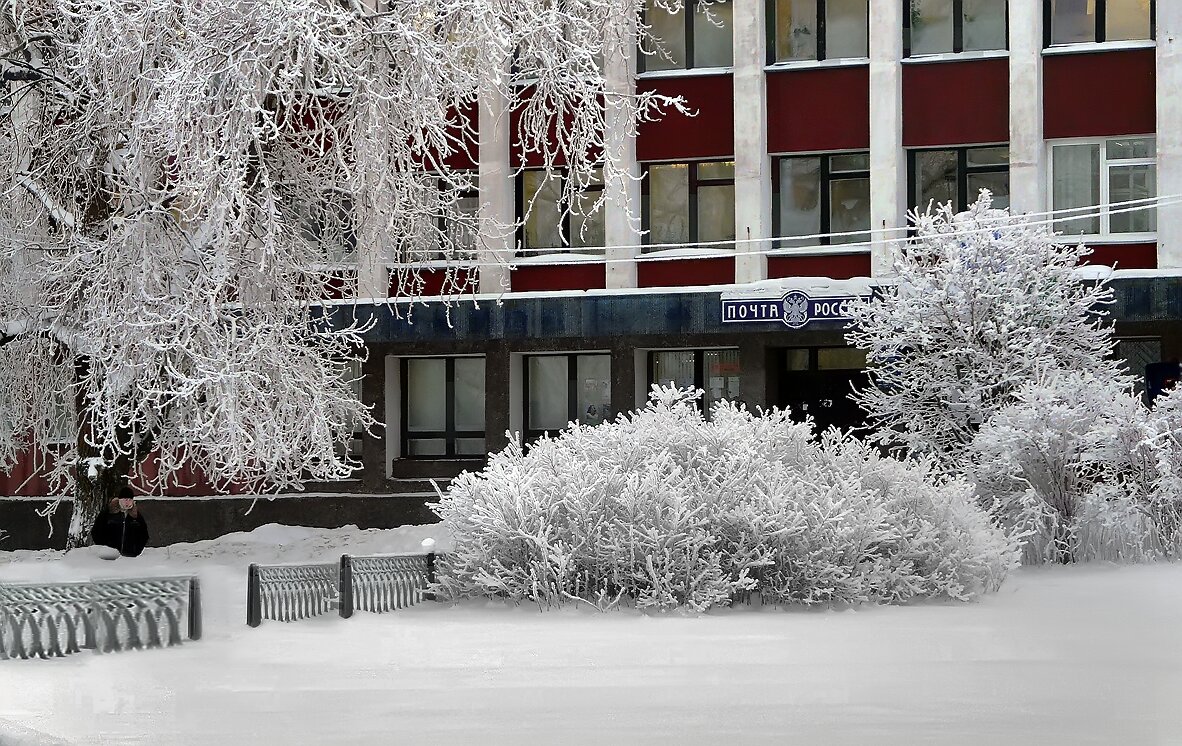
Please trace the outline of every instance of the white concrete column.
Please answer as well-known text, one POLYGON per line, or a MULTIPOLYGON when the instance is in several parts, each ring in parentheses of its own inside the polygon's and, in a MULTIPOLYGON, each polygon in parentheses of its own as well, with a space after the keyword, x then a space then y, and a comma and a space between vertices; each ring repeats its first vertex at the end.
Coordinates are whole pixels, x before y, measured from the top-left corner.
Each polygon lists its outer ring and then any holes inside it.
POLYGON ((1044 14, 1042 3, 1029 1, 1009 3, 1009 120, 1010 198, 1012 214, 1037 213, 1049 209, 1047 198, 1047 151, 1043 131, 1043 72, 1044 14))
MULTIPOLYGON (((1182 81, 1182 2, 1166 0, 1156 4, 1156 135, 1158 196, 1168 196, 1182 194, 1182 81)), ((1164 268, 1182 268, 1182 204, 1158 207, 1157 231, 1158 239, 1158 266, 1164 268)))
MULTIPOLYGON (((479 253, 479 293, 500 293, 509 291, 509 272, 506 263, 512 255, 508 250, 515 248, 513 226, 516 219, 514 176, 510 163, 511 125, 507 99, 497 92, 482 92, 478 101, 479 115, 479 181, 480 201, 481 249, 479 253)), ((507 75, 507 62, 503 74, 507 75)))
MULTIPOLYGON (((907 194, 906 183, 907 174, 906 159, 902 144, 902 2, 869 2, 869 51, 870 55, 869 82, 871 206, 871 226, 876 230, 905 228, 907 194)), ((889 233, 875 233, 871 248, 871 274, 876 277, 889 274, 892 269, 892 255, 898 246, 883 239, 903 235, 900 230, 889 233)))
POLYGON ((385 247, 380 239, 359 242, 357 254, 357 298, 386 299, 389 294, 389 272, 387 267, 385 247))
POLYGON ((770 160, 767 143, 767 98, 765 74, 767 33, 765 24, 766 4, 763 0, 733 0, 733 50, 735 193, 735 221, 737 244, 735 275, 737 283, 754 282, 767 278, 767 250, 770 242, 746 240, 770 238, 772 233, 770 160))
POLYGON ((635 110, 637 41, 631 24, 622 24, 609 30, 604 55, 606 87, 605 133, 606 157, 623 177, 606 182, 605 223, 606 287, 610 289, 633 288, 637 286, 637 265, 635 261, 641 241, 641 169, 636 157, 635 110))

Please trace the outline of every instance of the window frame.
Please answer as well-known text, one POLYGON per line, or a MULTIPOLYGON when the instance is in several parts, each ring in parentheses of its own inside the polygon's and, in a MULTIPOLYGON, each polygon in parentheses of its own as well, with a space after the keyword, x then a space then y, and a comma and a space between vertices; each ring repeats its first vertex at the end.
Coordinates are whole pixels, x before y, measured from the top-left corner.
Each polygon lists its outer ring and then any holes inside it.
MULTIPOLYGON (((654 161, 641 163, 641 219, 643 235, 641 254, 678 248, 696 248, 700 240, 698 187, 725 186, 735 189, 734 162, 733 157, 729 159, 707 159, 687 161, 654 161), (689 230, 687 240, 682 247, 661 246, 656 248, 650 248, 651 235, 650 226, 651 207, 649 169, 654 166, 681 165, 687 165, 688 210, 687 223, 689 230), (732 165, 732 175, 730 179, 698 179, 698 167, 703 164, 727 164, 732 165)), ((714 250, 734 250, 737 237, 737 224, 736 237, 727 245, 726 241, 707 248, 714 250)))
MULTIPOLYGON (((913 4, 914 0, 904 0, 903 19, 903 59, 921 59, 951 54, 965 54, 964 45, 964 0, 952 0, 953 44, 953 49, 947 52, 937 52, 914 55, 912 51, 911 23, 913 4)), ((1002 0, 1005 5, 1005 34, 1004 45, 1001 49, 981 50, 971 50, 968 54, 976 54, 1004 52, 1008 53, 1010 40, 1009 35, 1009 0, 1002 0)))
POLYGON ((957 197, 954 212, 963 212, 969 208, 968 179, 970 175, 1005 173, 1008 181, 1010 172, 1009 143, 1001 143, 911 148, 907 149, 907 195, 908 209, 926 209, 926 205, 919 205, 917 201, 919 196, 916 181, 917 154, 923 152, 955 152, 957 157, 957 197), (1003 147, 1007 149, 1006 165, 968 166, 968 151, 978 149, 989 149, 1003 147))
POLYGON ((485 361, 487 377, 487 357, 483 355, 454 355, 446 356, 412 355, 399 358, 399 384, 400 388, 399 409, 399 435, 400 457, 404 459, 429 460, 468 458, 472 459, 483 458, 476 454, 459 454, 456 450, 456 440, 466 438, 480 438, 486 441, 485 458, 487 455, 487 415, 484 430, 480 431, 455 429, 455 361, 460 358, 469 359, 479 358, 485 361), (445 430, 421 431, 409 431, 408 423, 409 398, 408 394, 409 374, 409 362, 413 359, 443 359, 445 363, 445 430), (440 439, 445 441, 445 452, 441 454, 416 455, 410 452, 409 441, 440 439))
MULTIPOLYGON (((731 59, 731 64, 726 66, 699 66, 694 64, 695 45, 694 40, 694 15, 697 11, 698 0, 692 0, 693 8, 691 12, 690 7, 691 0, 687 0, 683 3, 682 12, 683 30, 685 42, 685 63, 683 67, 664 68, 656 70, 648 69, 647 59, 652 55, 645 54, 638 44, 636 62, 636 71, 638 76, 651 75, 675 75, 680 72, 712 70, 733 70, 735 52, 733 42, 733 16, 735 0, 724 0, 731 4, 732 16, 732 22, 726 28, 732 32, 731 59)), ((642 7, 641 12, 641 22, 648 24, 647 10, 642 7)))
MULTIPOLYGON (((526 256, 536 256, 573 250, 578 253, 605 254, 606 246, 572 246, 572 221, 569 206, 566 202, 566 188, 569 177, 569 170, 564 167, 552 170, 544 168, 521 168, 514 177, 514 195, 516 224, 515 241, 521 255, 526 256), (561 245, 548 247, 530 247, 525 245, 527 200, 525 193, 525 177, 527 172, 537 172, 548 173, 548 178, 558 178, 561 182, 559 193, 560 225, 561 245)), ((590 184, 581 191, 582 195, 593 194, 599 201, 605 190, 605 185, 601 175, 599 182, 590 184)), ((599 208, 599 217, 606 221, 606 206, 599 208)), ((589 218, 589 214, 582 217, 589 218)))
MULTIPOLYGON (((1070 47, 1080 45, 1109 43, 1106 37, 1107 0, 1095 0, 1096 5, 1094 39, 1089 42, 1071 42, 1053 43, 1053 23, 1054 17, 1051 0, 1043 0, 1044 41, 1043 48, 1050 49, 1070 47)), ((1149 38, 1144 40, 1118 40, 1113 43, 1135 43, 1139 41, 1156 41, 1156 8, 1157 0, 1149 0, 1149 38)))
POLYGON ((869 150, 856 150, 854 151, 830 151, 818 153, 783 153, 773 155, 771 172, 772 186, 772 229, 775 249, 788 248, 800 248, 782 245, 781 241, 786 242, 802 240, 798 237, 781 235, 781 204, 782 184, 780 164, 782 160, 798 158, 820 158, 821 162, 819 176, 820 181, 819 200, 820 224, 818 232, 822 238, 815 240, 818 245, 862 250, 872 241, 873 219, 867 226, 864 240, 834 243, 830 235, 832 222, 831 207, 831 182, 834 180, 870 179, 869 150), (835 179, 831 168, 830 159, 835 156, 839 157, 865 155, 867 159, 867 168, 863 171, 840 171, 835 179))
MULTIPOLYGON (((610 373, 611 368, 610 363, 611 353, 598 350, 585 351, 542 353, 527 353, 522 356, 522 413, 521 434, 525 445, 532 443, 546 433, 558 431, 551 428, 530 428, 530 382, 529 363, 532 358, 565 358, 567 362, 567 423, 580 421, 578 399, 578 385, 579 377, 578 358, 588 356, 603 356, 609 358, 609 388, 611 384, 610 373)), ((610 419, 605 414, 604 421, 610 419)))
MULTIPOLYGON (((1100 232, 1095 234, 1062 234, 1073 241, 1100 241, 1104 243, 1143 243, 1157 240, 1158 231, 1112 233, 1110 229, 1111 214, 1107 206, 1110 201, 1111 186, 1109 172, 1111 165, 1123 166, 1152 165, 1155 170, 1155 184, 1157 179, 1157 133, 1147 134, 1117 135, 1099 137, 1071 138, 1048 140, 1046 146, 1047 210, 1054 211, 1054 148, 1058 146, 1083 145, 1098 145, 1100 149, 1099 202, 1106 207, 1099 213, 1100 223, 1100 232), (1154 155, 1146 158, 1108 159, 1107 151, 1108 140, 1152 139, 1154 143, 1154 155)), ((1052 226, 1073 219, 1069 217, 1063 220, 1057 220, 1052 226)), ((1155 188, 1154 198, 1159 196, 1160 188, 1155 188)), ((1152 208, 1157 210, 1157 205, 1153 203, 1152 208)))
POLYGON ((862 57, 826 57, 827 43, 827 15, 826 0, 816 0, 817 36, 817 53, 814 58, 795 60, 779 60, 776 41, 777 33, 777 17, 776 8, 777 0, 765 0, 766 36, 766 62, 767 66, 813 64, 836 60, 869 61, 869 30, 872 11, 871 4, 872 0, 867 0, 867 55, 862 57))

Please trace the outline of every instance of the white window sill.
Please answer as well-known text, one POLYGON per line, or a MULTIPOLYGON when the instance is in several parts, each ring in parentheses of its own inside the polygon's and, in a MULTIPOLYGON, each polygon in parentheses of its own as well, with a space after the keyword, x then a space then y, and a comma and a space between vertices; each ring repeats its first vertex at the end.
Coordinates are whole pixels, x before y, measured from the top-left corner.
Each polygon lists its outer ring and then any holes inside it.
POLYGON ((606 261, 605 255, 583 252, 571 249, 528 249, 528 255, 514 257, 509 263, 514 266, 521 266, 540 265, 544 266, 577 264, 602 263, 606 261))
POLYGON ((993 50, 973 51, 957 53, 939 53, 915 55, 903 59, 903 64, 917 64, 951 62, 960 62, 991 59, 1001 59, 1008 58, 1010 52, 1004 50, 993 50))
POLYGON ((712 76, 729 75, 733 73, 733 67, 726 67, 692 68, 651 71, 647 71, 637 75, 638 80, 712 76))
POLYGON ((765 66, 764 70, 768 72, 831 68, 840 67, 846 67, 867 66, 870 61, 868 57, 860 57, 856 58, 841 58, 821 60, 803 60, 778 62, 765 66))
MULTIPOLYGON (((811 246, 770 249, 764 253, 769 257, 818 256, 861 254, 869 253, 871 247, 867 242, 858 244, 835 244, 827 246, 811 246)), ((782 236, 775 240, 783 240, 782 236)))
POLYGON ((1157 242, 1157 233, 1126 233, 1124 234, 1082 235, 1061 235, 1057 237, 1062 243, 1076 244, 1081 243, 1088 246, 1099 245, 1142 244, 1157 242))
POLYGON ((1115 41, 1098 43, 1094 42, 1086 42, 1054 45, 1043 49, 1043 56, 1067 54, 1094 53, 1142 49, 1152 49, 1156 47, 1156 42, 1150 39, 1146 40, 1115 41))

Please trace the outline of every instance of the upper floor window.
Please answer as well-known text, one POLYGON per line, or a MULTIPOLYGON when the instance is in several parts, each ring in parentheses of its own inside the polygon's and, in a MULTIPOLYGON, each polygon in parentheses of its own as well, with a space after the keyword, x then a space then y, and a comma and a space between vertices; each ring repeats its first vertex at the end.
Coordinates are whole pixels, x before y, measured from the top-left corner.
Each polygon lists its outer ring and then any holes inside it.
POLYGON ((773 18, 769 19, 773 32, 769 52, 770 62, 779 62, 867 57, 869 37, 868 0, 776 0, 770 7, 773 18))
POLYGON ((1007 49, 1007 0, 909 0, 904 20, 904 44, 906 56, 1007 49))
POLYGON ((1066 235, 1098 235, 1152 233, 1156 231, 1156 210, 1152 203, 1141 205, 1108 205, 1152 198, 1156 196, 1155 137, 1125 137, 1086 142, 1056 143, 1052 145, 1051 202, 1055 211, 1102 206, 1096 209, 1076 212, 1074 217, 1055 223, 1056 229, 1066 235))
POLYGON ((643 186, 643 220, 646 231, 645 242, 657 248, 667 248, 671 245, 679 245, 731 241, 735 238, 735 207, 734 162, 729 161, 656 164, 646 165, 643 186))
POLYGON ((658 41, 651 54, 639 54, 638 66, 641 72, 695 68, 729 67, 733 66, 732 7, 731 0, 716 0, 708 4, 686 0, 677 13, 671 13, 653 0, 645 0, 645 21, 658 41))
POLYGON ((930 203, 941 204, 950 203, 955 211, 963 211, 976 201, 981 189, 988 188, 993 196, 993 207, 1000 209, 1009 206, 1009 181, 1008 146, 994 146, 931 150, 914 150, 909 152, 909 203, 923 212, 930 203))
POLYGON ((824 235, 819 239, 779 242, 780 246, 843 244, 868 240, 871 223, 869 154, 864 152, 803 156, 787 156, 778 158, 778 167, 773 171, 774 231, 777 236, 815 236, 819 234, 849 234, 845 235, 824 235))
MULTIPOLYGON (((480 200, 478 174, 470 172, 462 172, 462 178, 456 185, 454 196, 454 205, 451 212, 446 217, 440 216, 438 228, 441 234, 446 237, 450 245, 462 253, 475 252, 477 245, 480 200)), ((441 178, 440 183, 441 192, 448 188, 441 178)))
POLYGON ((1154 38, 1154 0, 1047 0, 1044 5, 1046 16, 1044 23, 1047 46, 1064 44, 1134 40, 1146 40, 1154 38))
POLYGON ((579 192, 578 204, 568 208, 566 201, 568 175, 563 171, 549 172, 540 168, 523 171, 518 180, 518 218, 523 221, 519 238, 523 249, 537 250, 564 247, 586 247, 601 250, 605 243, 604 209, 593 210, 603 191, 601 176, 597 173, 589 184, 579 192))

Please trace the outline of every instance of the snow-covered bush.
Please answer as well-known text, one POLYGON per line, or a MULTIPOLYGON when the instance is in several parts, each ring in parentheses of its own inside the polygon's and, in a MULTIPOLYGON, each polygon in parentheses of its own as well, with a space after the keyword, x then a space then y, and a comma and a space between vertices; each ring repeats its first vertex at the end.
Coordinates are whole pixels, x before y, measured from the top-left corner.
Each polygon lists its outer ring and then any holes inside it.
POLYGON ((606 608, 623 601, 654 610, 682 606, 701 611, 754 591, 777 603, 901 602, 918 597, 970 598, 996 588, 1017 558, 1017 549, 975 503, 969 484, 935 479, 926 466, 888 459, 861 442, 831 429, 816 443, 810 424, 794 423, 782 410, 754 413, 735 403, 719 403, 705 421, 694 402, 702 392, 655 387, 648 407, 594 428, 575 424, 556 437, 539 439, 526 453, 516 444, 491 457, 487 469, 456 478, 435 509, 454 539, 454 549, 439 565, 439 590, 445 597, 491 596, 552 606, 578 600, 606 608))
POLYGON ((1025 540, 1025 562, 1064 562, 1093 559, 1138 561, 1177 554, 1182 456, 1178 438, 1177 395, 1151 413, 1136 396, 1117 382, 1078 372, 1052 372, 1014 392, 1014 402, 995 414, 977 435, 970 450, 978 493, 1010 535, 1025 540))
POLYGON ((967 211, 955 215, 948 204, 911 217, 918 237, 896 255, 893 269, 898 281, 883 288, 881 297, 851 306, 854 322, 846 336, 851 344, 866 351, 871 383, 854 397, 866 412, 876 440, 889 446, 902 445, 912 454, 931 457, 944 473, 961 473, 967 449, 977 430, 992 414, 1013 401, 1013 392, 1045 371, 1055 369, 1087 371, 1116 382, 1122 374, 1111 355, 1113 339, 1102 308, 1111 302, 1111 292, 1102 284, 1086 282, 1075 270, 1090 249, 1060 243, 1045 226, 1033 226, 992 207, 991 195, 984 189, 979 200, 967 211))

